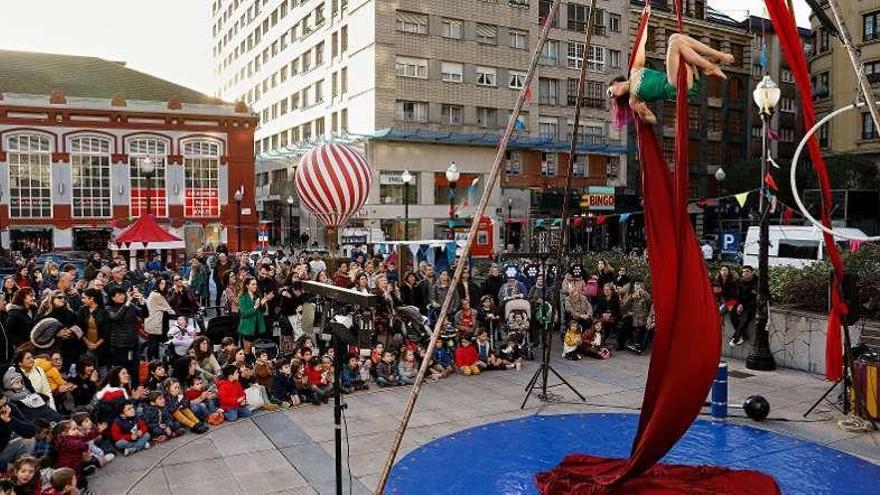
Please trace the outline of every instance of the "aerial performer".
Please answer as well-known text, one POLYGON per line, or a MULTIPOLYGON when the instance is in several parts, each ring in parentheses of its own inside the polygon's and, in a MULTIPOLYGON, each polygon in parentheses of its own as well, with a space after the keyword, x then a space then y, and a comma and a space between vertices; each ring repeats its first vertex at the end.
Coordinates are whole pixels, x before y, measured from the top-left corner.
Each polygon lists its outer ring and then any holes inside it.
MULTIPOLYGON (((672 34, 667 42, 666 65, 666 73, 645 67, 647 33, 640 38, 628 78, 621 75, 612 80, 607 90, 612 103, 612 111, 615 123, 619 128, 631 123, 634 114, 647 124, 656 124, 656 117, 647 104, 662 100, 676 100, 676 84, 681 56, 686 64, 689 97, 698 93, 705 77, 727 78, 718 64, 732 64, 735 60, 732 55, 717 50, 688 36, 678 33, 672 34)), ((650 17, 651 12, 650 3, 646 2, 643 15, 650 17)))

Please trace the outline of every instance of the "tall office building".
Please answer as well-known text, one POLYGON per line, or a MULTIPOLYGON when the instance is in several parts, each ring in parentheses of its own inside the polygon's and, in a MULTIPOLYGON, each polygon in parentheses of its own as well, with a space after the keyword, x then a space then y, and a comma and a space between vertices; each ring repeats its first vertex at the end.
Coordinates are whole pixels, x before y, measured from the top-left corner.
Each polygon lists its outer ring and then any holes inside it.
MULTIPOLYGON (((610 127, 604 85, 625 66, 627 5, 601 1, 592 46, 585 49, 582 32, 587 21, 589 0, 564 1, 555 19, 547 19, 551 0, 403 0, 396 2, 369 0, 214 0, 213 7, 214 50, 220 87, 217 96, 247 102, 262 119, 255 136, 258 190, 264 220, 285 216, 287 195, 294 196, 289 179, 301 153, 321 140, 356 141, 375 168, 373 188, 365 208, 349 223, 394 239, 402 239, 404 190, 400 175, 406 169, 415 176, 408 195, 410 203, 410 239, 447 238, 449 225, 449 186, 443 173, 453 160, 461 171, 457 199, 461 228, 471 217, 517 94, 522 89, 530 58, 545 20, 554 24, 531 88, 532 100, 524 107, 500 183, 494 187, 489 212, 496 239, 501 235, 525 250, 530 224, 524 220, 537 215, 558 216, 558 206, 550 203, 542 192, 562 186, 559 171, 568 160, 566 151, 574 112, 576 81, 586 53, 590 71, 580 132, 582 158, 575 163, 576 186, 609 185, 624 193, 626 173, 625 137, 610 127)), ((302 212, 298 229, 316 238, 316 225, 302 212)), ((280 228, 274 237, 282 241, 290 235, 280 228)))

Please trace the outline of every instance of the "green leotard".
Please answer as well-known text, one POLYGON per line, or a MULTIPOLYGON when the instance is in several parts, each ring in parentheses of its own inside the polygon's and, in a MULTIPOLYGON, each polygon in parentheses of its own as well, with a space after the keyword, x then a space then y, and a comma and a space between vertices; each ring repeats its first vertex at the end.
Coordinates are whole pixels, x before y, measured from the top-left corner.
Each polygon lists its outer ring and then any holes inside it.
MULTIPOLYGON (((641 68, 642 74, 635 90, 635 94, 638 99, 645 102, 653 102, 661 100, 675 100, 677 95, 676 88, 668 82, 667 73, 658 71, 648 68, 641 68)), ((689 97, 694 96, 699 92, 702 82, 702 78, 695 78, 691 87, 687 94, 689 97)))

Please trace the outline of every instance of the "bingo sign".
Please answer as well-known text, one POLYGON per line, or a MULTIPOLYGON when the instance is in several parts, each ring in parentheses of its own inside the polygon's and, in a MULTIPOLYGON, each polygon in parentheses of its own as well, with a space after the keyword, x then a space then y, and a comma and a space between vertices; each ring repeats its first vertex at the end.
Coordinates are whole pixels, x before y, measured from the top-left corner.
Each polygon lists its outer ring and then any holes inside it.
POLYGON ((615 188, 607 186, 590 186, 586 194, 582 194, 580 206, 592 211, 613 211, 615 208, 615 188))
POLYGON ((217 188, 187 188, 185 199, 185 216, 190 217, 215 217, 219 216, 219 197, 217 188))

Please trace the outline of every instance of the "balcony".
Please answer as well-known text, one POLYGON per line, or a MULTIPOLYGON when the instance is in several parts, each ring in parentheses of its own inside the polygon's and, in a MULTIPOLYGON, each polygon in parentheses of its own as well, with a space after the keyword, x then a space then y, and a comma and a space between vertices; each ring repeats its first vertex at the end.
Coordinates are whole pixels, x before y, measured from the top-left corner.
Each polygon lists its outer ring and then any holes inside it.
MULTIPOLYGON (((606 102, 605 98, 597 97, 582 97, 581 102, 581 106, 589 108, 604 109, 606 108, 606 102)), ((576 94, 568 94, 566 99, 567 105, 572 106, 576 105, 577 98, 576 94)))
POLYGON ((508 0, 508 4, 513 7, 528 9, 529 7, 529 0, 508 0))

